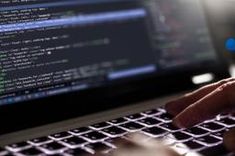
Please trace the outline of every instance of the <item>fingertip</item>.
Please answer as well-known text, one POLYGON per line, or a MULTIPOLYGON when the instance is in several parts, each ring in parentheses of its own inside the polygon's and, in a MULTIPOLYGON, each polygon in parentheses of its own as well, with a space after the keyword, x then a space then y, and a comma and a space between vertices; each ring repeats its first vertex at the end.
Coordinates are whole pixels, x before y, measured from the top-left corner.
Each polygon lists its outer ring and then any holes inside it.
POLYGON ((235 129, 231 129, 233 130, 230 130, 224 134, 224 144, 226 148, 230 151, 235 152, 235 143, 234 145, 235 141, 235 129))
POLYGON ((179 128, 186 128, 184 121, 182 120, 180 120, 182 119, 178 116, 174 118, 172 122, 173 122, 173 125, 179 128))
POLYGON ((173 124, 179 128, 188 128, 192 127, 197 124, 201 121, 199 116, 198 116, 196 112, 196 114, 190 111, 192 110, 189 109, 184 111, 183 112, 176 116, 173 120, 173 124))

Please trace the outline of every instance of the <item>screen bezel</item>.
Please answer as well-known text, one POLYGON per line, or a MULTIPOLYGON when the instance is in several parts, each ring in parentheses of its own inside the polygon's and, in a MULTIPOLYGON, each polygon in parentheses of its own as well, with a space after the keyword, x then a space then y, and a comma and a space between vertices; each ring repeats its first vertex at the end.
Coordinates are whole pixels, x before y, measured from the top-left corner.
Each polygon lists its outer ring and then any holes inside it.
MULTIPOLYGON (((219 59, 217 63, 195 66, 190 69, 177 71, 173 71, 163 76, 157 74, 151 75, 141 76, 134 79, 129 79, 125 81, 121 80, 105 86, 72 93, 65 94, 61 95, 14 104, 1 106, 0 112, 1 116, 0 121, 1 124, 0 135, 15 131, 50 123, 81 116, 119 107, 125 106, 129 104, 133 104, 138 101, 159 97, 171 93, 191 88, 198 87, 192 83, 191 76, 210 72, 215 74, 217 80, 224 78, 229 77, 228 66, 226 60, 222 54, 223 45, 216 39, 216 35, 213 31, 209 18, 207 18, 207 23, 210 30, 214 45, 219 59)), ((208 12, 205 12, 205 16, 208 17, 208 12)), ((204 3, 202 7, 207 8, 204 3)))

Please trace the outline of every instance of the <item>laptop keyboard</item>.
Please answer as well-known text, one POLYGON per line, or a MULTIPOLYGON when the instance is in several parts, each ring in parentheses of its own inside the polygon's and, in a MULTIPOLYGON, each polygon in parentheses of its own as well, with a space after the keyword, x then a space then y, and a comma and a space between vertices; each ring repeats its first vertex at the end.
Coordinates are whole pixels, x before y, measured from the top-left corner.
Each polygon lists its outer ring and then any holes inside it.
POLYGON ((230 128, 235 127, 235 116, 223 115, 212 120, 206 121, 189 129, 180 129, 176 127, 171 123, 173 117, 163 109, 160 108, 147 111, 137 114, 135 114, 105 122, 99 123, 86 127, 79 128, 42 137, 33 139, 23 142, 12 144, 0 149, 0 156, 20 155, 21 156, 44 156, 48 155, 53 156, 65 156, 82 155, 107 154, 117 148, 114 140, 118 138, 121 139, 128 140, 127 134, 135 132, 143 133, 149 137, 149 139, 160 139, 165 145, 169 146, 177 151, 182 155, 186 156, 193 152, 198 152, 205 155, 220 155, 228 153, 222 145, 222 138, 224 133, 230 128))

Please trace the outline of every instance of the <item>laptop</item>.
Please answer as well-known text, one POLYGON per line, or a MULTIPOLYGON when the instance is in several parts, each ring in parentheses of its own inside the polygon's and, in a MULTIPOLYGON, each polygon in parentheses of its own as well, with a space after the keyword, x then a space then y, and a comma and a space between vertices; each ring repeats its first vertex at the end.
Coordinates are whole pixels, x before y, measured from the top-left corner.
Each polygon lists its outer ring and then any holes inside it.
POLYGON ((192 152, 204 155, 220 155, 228 153, 222 145, 222 136, 224 132, 235 125, 235 117, 227 115, 220 115, 220 121, 216 118, 200 124, 190 129, 178 129, 171 124, 172 118, 163 107, 166 102, 202 85, 229 77, 228 66, 221 52, 221 42, 218 42, 211 26, 206 4, 199 0, 43 0, 22 0, 18 1, 2 0, 0 4, 0 96, 0 156, 13 155, 25 156, 30 155, 90 155, 104 153, 116 148, 112 140, 117 138, 126 139, 127 134, 136 132, 144 134, 153 139, 169 139, 173 141, 167 145, 185 155, 192 152))

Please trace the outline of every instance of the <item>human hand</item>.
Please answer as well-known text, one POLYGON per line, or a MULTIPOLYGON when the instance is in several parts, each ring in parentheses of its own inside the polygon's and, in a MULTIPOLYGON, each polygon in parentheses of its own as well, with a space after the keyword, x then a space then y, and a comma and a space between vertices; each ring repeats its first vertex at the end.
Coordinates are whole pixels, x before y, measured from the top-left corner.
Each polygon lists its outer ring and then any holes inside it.
POLYGON ((124 139, 120 140, 118 139, 116 140, 117 150, 115 150, 110 154, 108 155, 113 156, 180 156, 175 151, 166 146, 165 146, 159 141, 151 139, 148 139, 150 138, 140 134, 133 134, 127 138, 130 138, 127 140, 124 139))
MULTIPOLYGON (((173 123, 177 126, 181 128, 187 128, 195 125, 203 121, 208 119, 213 118, 217 115, 223 113, 235 113, 235 78, 230 78, 218 82, 213 84, 208 85, 197 90, 191 93, 187 94, 180 98, 170 102, 166 104, 166 108, 169 113, 177 117, 173 118, 173 123)), ((235 130, 232 130, 225 134, 224 139, 225 144, 228 149, 235 152, 235 130)))

